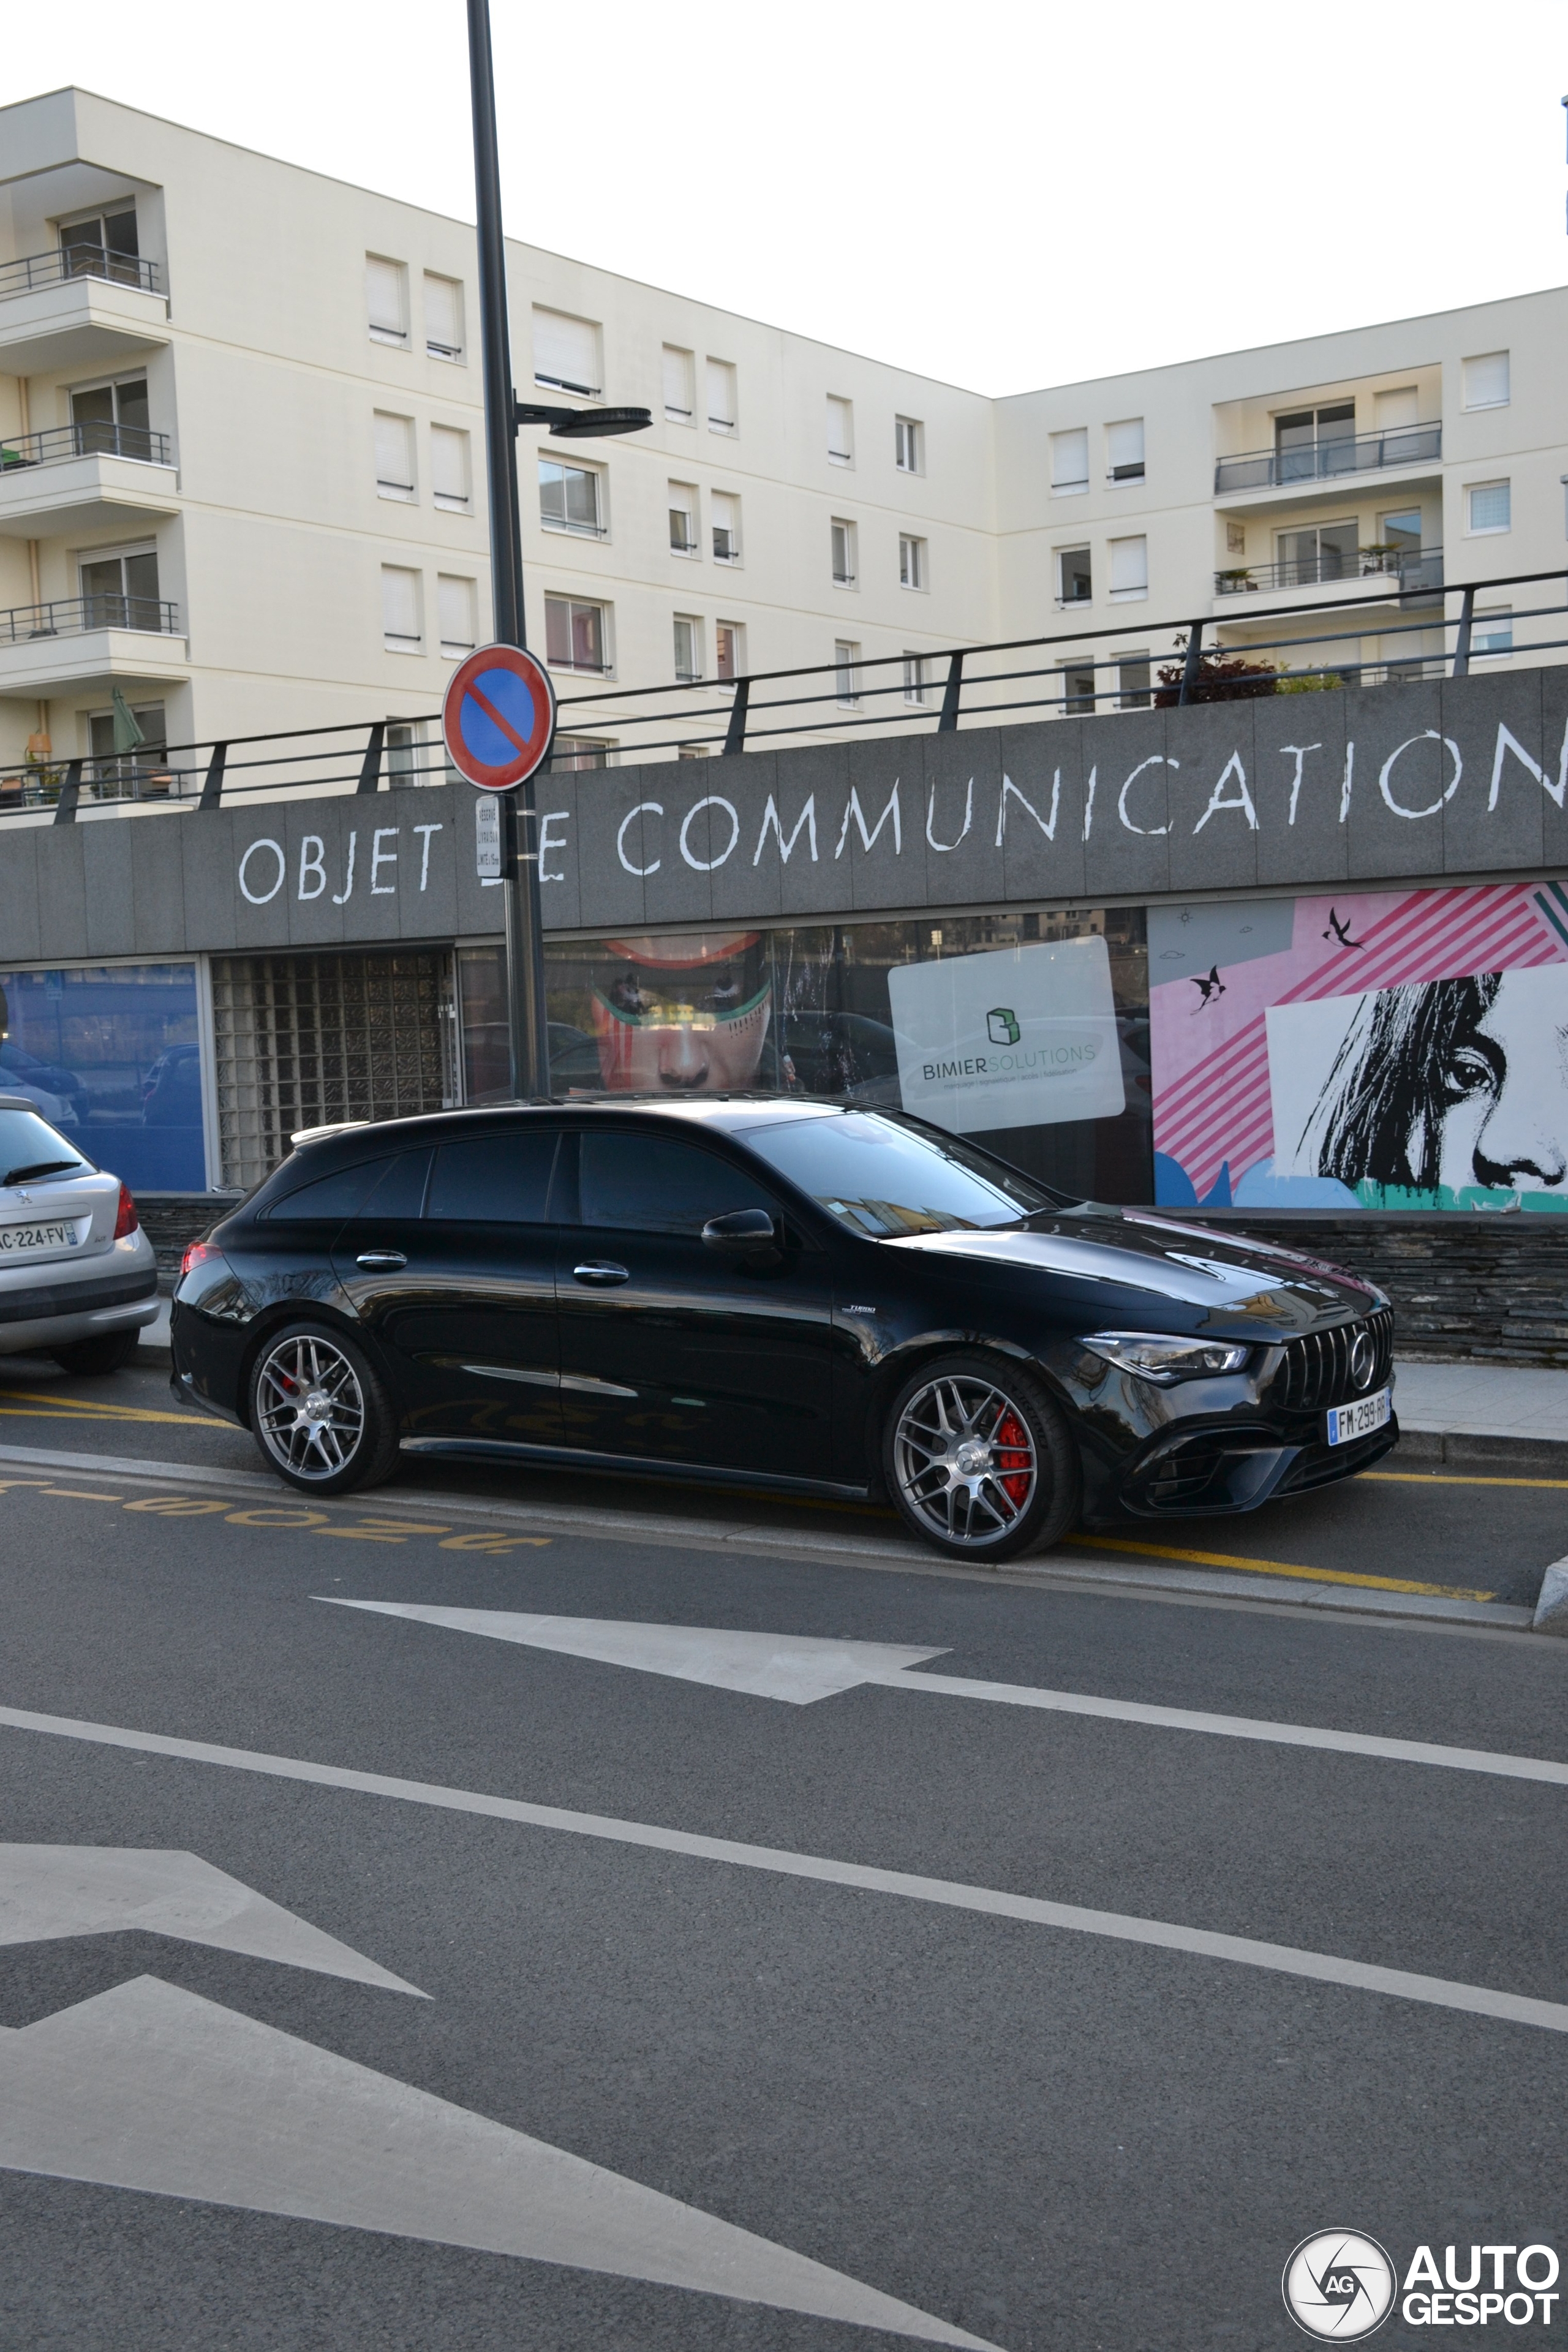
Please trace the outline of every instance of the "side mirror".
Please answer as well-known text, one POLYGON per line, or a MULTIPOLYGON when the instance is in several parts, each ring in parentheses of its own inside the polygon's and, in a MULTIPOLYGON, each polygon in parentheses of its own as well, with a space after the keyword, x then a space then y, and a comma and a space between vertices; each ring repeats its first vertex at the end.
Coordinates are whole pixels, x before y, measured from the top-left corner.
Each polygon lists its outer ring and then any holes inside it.
POLYGON ((725 1213, 708 1220, 700 1235, 705 1247, 730 1258, 773 1261, 778 1255, 780 1238, 778 1222, 764 1210, 750 1209, 725 1213))

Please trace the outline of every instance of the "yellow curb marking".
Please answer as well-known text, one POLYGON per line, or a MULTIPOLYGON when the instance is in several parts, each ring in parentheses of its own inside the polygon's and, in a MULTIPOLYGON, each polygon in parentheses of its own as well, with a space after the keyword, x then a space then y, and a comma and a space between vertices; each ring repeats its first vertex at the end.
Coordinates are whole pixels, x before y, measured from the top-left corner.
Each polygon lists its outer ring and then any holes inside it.
POLYGON ((77 1490, 61 1488, 57 1486, 44 1486, 41 1491, 51 1496, 73 1499, 100 1500, 117 1504, 121 1498, 117 1495, 97 1490, 77 1490))
POLYGON ((222 1501, 203 1500, 192 1497, 164 1496, 141 1498, 123 1505, 126 1510, 164 1516, 199 1516, 226 1513, 227 1506, 222 1501))
POLYGON ((1369 1472, 1361 1475, 1367 1479, 1385 1480, 1389 1482, 1511 1487, 1525 1487, 1568 1490, 1568 1480, 1518 1477, 1495 1477, 1447 1474, 1369 1472))
POLYGON ((1494 1592, 1289 1564, 1092 1535, 1075 1535, 1068 1541, 1102 1549, 1300 1580, 1328 1582, 1359 1588, 1478 1601, 1493 1600, 1494 1592))

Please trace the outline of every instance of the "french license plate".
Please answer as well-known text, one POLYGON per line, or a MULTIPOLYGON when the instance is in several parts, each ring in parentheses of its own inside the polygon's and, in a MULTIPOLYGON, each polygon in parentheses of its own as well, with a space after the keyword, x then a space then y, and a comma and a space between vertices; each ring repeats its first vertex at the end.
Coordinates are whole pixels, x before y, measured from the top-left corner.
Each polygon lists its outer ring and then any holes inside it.
POLYGON ((1326 1438, 1330 1446, 1341 1445, 1356 1441, 1386 1425, 1391 1417, 1392 1390, 1387 1387, 1352 1403, 1328 1410, 1326 1417, 1326 1438))
POLYGON ((26 1257, 37 1252, 76 1246, 79 1230, 74 1220, 42 1223, 0 1226, 0 1259, 26 1257))

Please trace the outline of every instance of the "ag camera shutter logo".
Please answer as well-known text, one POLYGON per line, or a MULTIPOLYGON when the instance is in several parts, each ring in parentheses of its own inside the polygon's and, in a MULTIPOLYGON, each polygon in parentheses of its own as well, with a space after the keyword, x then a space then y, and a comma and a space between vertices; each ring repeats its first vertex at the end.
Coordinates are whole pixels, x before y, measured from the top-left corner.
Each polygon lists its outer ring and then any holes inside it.
POLYGON ((1392 2261, 1383 2246, 1366 2235, 1350 2230, 1317 2232, 1297 2246, 1285 2266, 1281 2290, 1288 2313, 1305 2333, 1319 2340, 1354 2342, 1373 2335, 1388 2316, 1395 2296, 1396 2278, 1392 2261))

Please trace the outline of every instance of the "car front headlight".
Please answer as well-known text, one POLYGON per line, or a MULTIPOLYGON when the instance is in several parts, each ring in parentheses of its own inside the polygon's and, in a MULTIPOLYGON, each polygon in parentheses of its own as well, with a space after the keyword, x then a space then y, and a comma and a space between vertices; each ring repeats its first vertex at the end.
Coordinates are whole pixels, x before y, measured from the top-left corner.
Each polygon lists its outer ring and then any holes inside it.
POLYGON ((1131 1332, 1102 1332, 1088 1336, 1080 1342, 1086 1349, 1121 1370, 1161 1385, 1171 1385, 1182 1380, 1236 1372, 1245 1367, 1249 1351, 1246 1346, 1205 1341, 1180 1336, 1131 1332))

